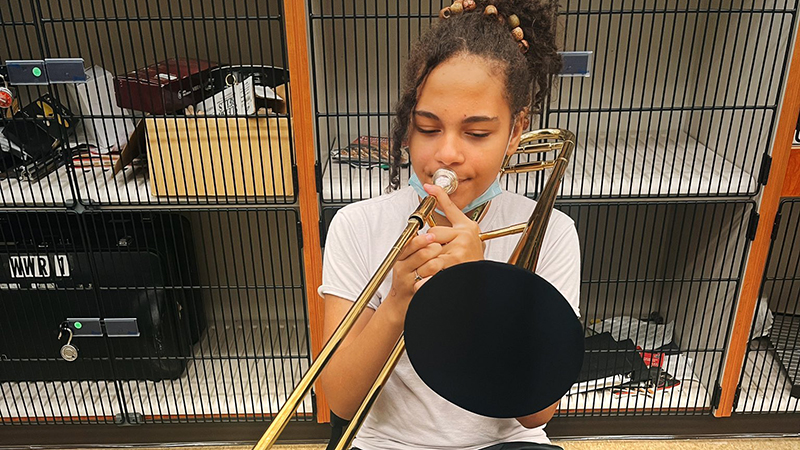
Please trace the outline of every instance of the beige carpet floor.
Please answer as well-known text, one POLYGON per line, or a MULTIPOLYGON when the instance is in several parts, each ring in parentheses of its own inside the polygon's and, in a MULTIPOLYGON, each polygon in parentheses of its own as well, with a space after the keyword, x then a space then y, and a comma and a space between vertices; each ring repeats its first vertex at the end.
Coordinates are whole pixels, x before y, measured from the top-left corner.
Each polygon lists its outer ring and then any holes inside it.
MULTIPOLYGON (((736 439, 695 439, 687 440, 683 439, 667 440, 613 440, 553 441, 557 445, 561 446, 566 450, 800 450, 800 438, 740 438, 736 439)), ((149 448, 138 448, 135 450, 251 450, 251 446, 240 446, 187 447, 149 448)), ((325 450, 325 444, 307 444, 303 445, 281 445, 274 448, 281 450, 325 450)), ((102 449, 94 448, 90 450, 104 450, 102 449)))

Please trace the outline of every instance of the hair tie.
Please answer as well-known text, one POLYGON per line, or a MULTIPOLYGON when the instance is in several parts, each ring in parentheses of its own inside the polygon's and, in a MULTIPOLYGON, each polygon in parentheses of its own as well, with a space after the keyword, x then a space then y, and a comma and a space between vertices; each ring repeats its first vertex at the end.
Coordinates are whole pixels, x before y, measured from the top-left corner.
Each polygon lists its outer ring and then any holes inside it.
MULTIPOLYGON (((439 15, 439 19, 448 19, 454 15, 456 15, 474 10, 476 6, 475 0, 454 0, 451 5, 440 10, 439 15)), ((517 43, 522 53, 526 53, 529 48, 529 44, 524 38, 524 31, 520 26, 520 22, 519 17, 515 14, 511 14, 505 19, 511 30, 511 35, 517 43)), ((501 19, 497 7, 490 3, 484 7, 483 16, 495 16, 501 19)))

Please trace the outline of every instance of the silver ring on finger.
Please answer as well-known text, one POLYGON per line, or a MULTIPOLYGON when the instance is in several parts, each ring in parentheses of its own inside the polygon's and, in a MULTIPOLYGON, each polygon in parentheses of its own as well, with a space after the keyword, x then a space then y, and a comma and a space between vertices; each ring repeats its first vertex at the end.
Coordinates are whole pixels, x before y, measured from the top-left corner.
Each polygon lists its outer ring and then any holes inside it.
POLYGON ((415 281, 419 281, 423 279, 418 273, 416 269, 414 271, 415 277, 415 281))

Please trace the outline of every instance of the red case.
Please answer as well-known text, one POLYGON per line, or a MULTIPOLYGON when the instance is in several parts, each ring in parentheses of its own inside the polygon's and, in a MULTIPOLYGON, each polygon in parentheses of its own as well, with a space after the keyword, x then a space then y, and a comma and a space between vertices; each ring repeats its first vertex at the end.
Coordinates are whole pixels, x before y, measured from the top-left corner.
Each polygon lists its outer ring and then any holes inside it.
POLYGON ((138 69, 127 74, 115 77, 114 82, 115 91, 118 107, 155 114, 162 114, 171 113, 182 109, 190 105, 195 105, 211 94, 212 82, 208 72, 218 65, 207 61, 179 58, 166 60, 145 68, 138 69))

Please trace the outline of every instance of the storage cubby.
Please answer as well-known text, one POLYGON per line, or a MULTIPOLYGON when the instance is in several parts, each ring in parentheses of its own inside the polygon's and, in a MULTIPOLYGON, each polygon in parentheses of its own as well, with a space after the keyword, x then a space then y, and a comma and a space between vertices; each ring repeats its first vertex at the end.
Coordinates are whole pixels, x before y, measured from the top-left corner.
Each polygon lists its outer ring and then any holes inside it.
POLYGON ((800 199, 784 199, 779 206, 779 220, 770 249, 759 302, 753 321, 746 360, 739 385, 740 393, 734 411, 742 414, 791 413, 800 412, 800 303, 800 241, 797 231, 800 224, 800 199))
MULTIPOLYGON (((575 220, 582 245, 581 312, 587 337, 603 332, 610 332, 617 342, 631 338, 637 351, 627 355, 633 358, 640 357, 653 370, 666 372, 680 383, 675 386, 648 392, 645 386, 639 391, 621 386, 565 396, 558 413, 570 416, 580 415, 707 414, 712 407, 714 387, 717 382, 726 345, 747 243, 744 233, 753 205, 749 202, 730 202, 698 203, 679 202, 582 204, 567 204, 557 207, 575 220)), ((602 350, 587 350, 586 358, 598 358, 602 350)), ((608 356, 615 357, 613 349, 608 356)))
MULTIPOLYGON (((23 170, 0 178, 0 293, 6 308, 1 328, 9 331, 0 350, 0 424, 106 424, 270 421, 309 366, 321 339, 318 259, 330 219, 342 205, 382 195, 390 184, 387 155, 337 160, 330 153, 363 138, 389 138, 404 67, 412 45, 450 1, 411 3, 307 0, 304 20, 286 11, 296 3, 251 0, 174 2, 106 0, 75 2, 44 1, 0 3, 0 75, 8 60, 76 57, 104 81, 91 84, 12 85, 22 108, 46 95, 69 109, 78 125, 63 134, 51 167, 36 175, 44 164, 22 165, 23 170), (174 57, 210 61, 221 66, 201 74, 191 87, 216 92, 254 76, 256 86, 274 88, 287 107, 274 100, 253 113, 198 114, 184 107, 160 112, 119 109, 113 79, 174 57), (77 153, 89 132, 103 133, 132 160, 116 173, 104 152, 77 153), (72 331, 79 359, 66 362, 59 353, 72 331), (107 330, 129 330, 134 316, 141 335, 122 337, 107 330), (98 106, 79 99, 78 90, 107 99, 98 106), (88 338, 96 319, 101 335, 88 338)), ((561 400, 558 417, 710 415, 719 403, 740 298, 754 236, 774 219, 755 216, 768 180, 765 155, 775 152, 776 130, 783 121, 797 21, 797 0, 718 2, 634 0, 626 2, 566 0, 560 5, 559 49, 592 52, 589 77, 560 76, 531 128, 558 127, 575 132, 576 148, 560 188, 557 207, 575 220, 581 244, 581 315, 587 339, 608 332, 617 343, 630 338, 633 348, 589 349, 587 357, 612 360, 629 358, 651 366, 646 375, 679 382, 659 389, 645 383, 578 389, 561 400)), ((734 411, 739 414, 796 413, 798 293, 796 230, 800 222, 796 200, 785 200, 775 232, 734 411)), ((504 189, 537 199, 550 173, 508 175, 499 179, 504 189)), ((293 420, 311 422, 326 418, 328 408, 319 392, 305 399, 293 420)), ((0 164, 7 164, 11 142, 0 133, 0 164)), ((13 119, 0 112, 0 128, 42 119, 13 119)), ((401 187, 407 184, 410 167, 401 170, 401 187)))
MULTIPOLYGON (((54 421, 66 413, 112 420, 120 408, 146 422, 229 419, 267 417, 275 413, 309 364, 308 314, 303 291, 297 215, 293 210, 247 211, 225 210, 180 212, 102 212, 79 215, 59 213, 3 213, 3 266, 13 271, 10 280, 4 272, 1 295, 9 297, 9 326, 17 328, 2 361, 4 407, 0 416, 9 421, 38 417, 54 421), (68 363, 59 356, 59 348, 67 342, 67 336, 57 339, 61 323, 78 317, 88 328, 92 318, 105 320, 105 331, 95 337, 76 334, 72 342, 78 349, 78 359, 68 363), (128 337, 110 336, 109 319, 136 318, 140 335, 128 337), (35 273, 36 268, 25 268, 26 258, 49 259, 63 257, 68 275, 58 275, 53 261, 49 273, 35 273), (99 389, 104 384, 116 383, 119 392, 112 398, 102 395, 83 398, 81 393, 99 389), (26 377, 13 375, 14 371, 23 371, 26 377), (102 417, 90 412, 104 411, 102 417)), ((309 398, 297 414, 307 418, 314 411, 309 398)))
MULTIPOLYGON (((684 1, 664 6, 651 0, 628 3, 569 1, 561 5, 561 47, 566 51, 592 51, 590 77, 558 77, 552 97, 538 125, 565 128, 575 132, 579 142, 560 191, 561 198, 619 198, 751 196, 756 193, 762 156, 770 146, 780 88, 774 81, 780 79, 786 67, 795 2, 744 2, 740 4, 716 5, 684 1)), ((440 5, 367 5, 357 2, 313 2, 311 26, 318 146, 323 202, 350 202, 380 195, 389 184, 386 157, 370 161, 354 158, 340 162, 330 158, 330 150, 341 148, 363 136, 389 136, 404 65, 410 46, 437 16, 440 5)), ((505 187, 521 194, 538 195, 542 179, 529 175, 510 176, 505 187)))
MULTIPOLYGON (((5 206, 68 206, 78 203, 98 205, 224 205, 228 204, 285 205, 296 202, 295 158, 288 110, 288 78, 280 1, 258 2, 248 0, 218 5, 209 0, 168 6, 149 1, 132 4, 116 1, 69 5, 49 0, 34 8, 22 2, 8 3, 0 9, 3 19, 3 40, 10 52, 3 60, 82 57, 89 76, 88 83, 14 86, 21 109, 46 93, 72 113, 74 126, 63 132, 50 169, 43 171, 44 178, 33 180, 20 175, 0 180, 0 198, 5 206), (149 83, 141 72, 137 82, 123 85, 119 77, 171 59, 210 61, 212 66, 179 87, 190 93, 201 91, 191 109, 168 107, 165 99, 149 93, 153 108, 167 111, 136 110, 121 101, 121 97, 145 97, 132 86, 149 83), (195 114, 194 105, 232 85, 243 84, 249 76, 254 76, 253 111, 228 109, 195 114), (282 100, 256 100, 261 88, 273 89, 282 100), (121 158, 127 162, 115 168, 115 162, 121 158)), ((42 165, 12 160, 25 174, 42 165)), ((173 62, 171 78, 192 70, 173 62)), ((1 128, 22 119, 0 119, 1 128)), ((0 136, 4 151, 12 144, 0 136)), ((162 87, 165 93, 179 88, 162 87)))

